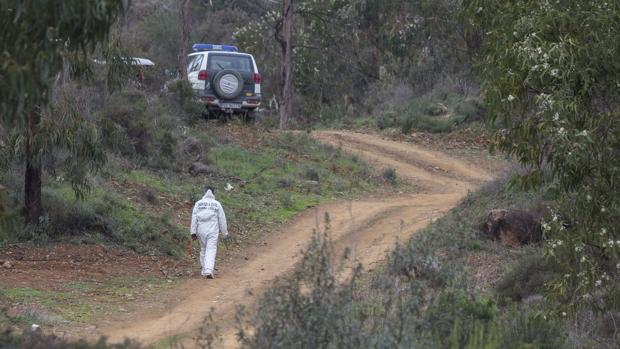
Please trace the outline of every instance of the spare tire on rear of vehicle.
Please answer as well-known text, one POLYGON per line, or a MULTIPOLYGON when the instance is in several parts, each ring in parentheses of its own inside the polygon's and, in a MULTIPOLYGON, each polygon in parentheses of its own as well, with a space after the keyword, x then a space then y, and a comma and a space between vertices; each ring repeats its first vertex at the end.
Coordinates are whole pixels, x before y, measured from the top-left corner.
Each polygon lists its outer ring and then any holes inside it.
POLYGON ((240 94, 243 89, 244 85, 244 81, 242 76, 239 72, 232 70, 226 70, 218 71, 214 77, 213 82, 213 87, 215 91, 218 96, 224 99, 232 99, 236 98, 240 94))

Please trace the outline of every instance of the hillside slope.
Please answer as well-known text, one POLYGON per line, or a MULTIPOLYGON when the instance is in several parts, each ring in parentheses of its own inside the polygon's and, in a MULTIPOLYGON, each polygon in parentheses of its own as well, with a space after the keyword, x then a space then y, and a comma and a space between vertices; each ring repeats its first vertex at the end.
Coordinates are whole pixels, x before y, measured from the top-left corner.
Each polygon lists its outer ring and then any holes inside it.
POLYGON ((339 254, 347 247, 351 248, 352 259, 369 266, 383 258, 396 239, 405 240, 415 232, 456 205, 468 192, 490 178, 489 174, 470 167, 466 163, 436 151, 430 151, 417 146, 384 140, 376 136, 342 132, 317 132, 314 136, 322 142, 338 146, 360 156, 378 168, 392 167, 396 169, 398 175, 418 185, 420 189, 417 193, 398 194, 388 197, 370 197, 354 201, 342 201, 313 208, 297 216, 282 227, 278 233, 271 236, 262 245, 248 252, 248 260, 220 266, 220 275, 213 283, 202 280, 190 280, 173 295, 177 300, 173 306, 155 311, 137 312, 121 319, 113 319, 101 324, 101 333, 116 341, 129 337, 145 343, 154 343, 169 337, 185 333, 198 327, 211 308, 215 308, 215 316, 223 334, 226 347, 235 347, 234 313, 237 305, 252 305, 256 298, 275 277, 291 270, 299 256, 299 252, 312 235, 312 231, 322 228, 325 214, 329 214, 330 230, 339 254))

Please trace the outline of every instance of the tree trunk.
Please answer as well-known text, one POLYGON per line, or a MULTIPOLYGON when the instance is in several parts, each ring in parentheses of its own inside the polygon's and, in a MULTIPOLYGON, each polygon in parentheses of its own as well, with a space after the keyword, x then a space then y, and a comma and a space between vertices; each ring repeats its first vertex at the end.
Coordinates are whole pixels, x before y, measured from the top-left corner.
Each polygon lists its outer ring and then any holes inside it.
POLYGON ((188 81, 187 64, 187 58, 189 43, 189 37, 190 33, 188 20, 189 4, 189 0, 180 0, 179 5, 180 44, 179 59, 178 61, 180 74, 182 79, 188 81))
POLYGON ((292 49, 293 41, 293 0, 283 0, 282 25, 282 30, 279 39, 282 51, 282 63, 281 82, 282 92, 279 112, 280 120, 279 125, 280 129, 286 129, 289 119, 292 115, 293 111, 293 53, 292 49))
POLYGON ((42 214, 42 202, 41 198, 42 176, 42 167, 40 159, 38 157, 38 150, 33 146, 33 142, 38 132, 41 116, 37 110, 32 110, 28 117, 29 128, 26 143, 26 165, 24 191, 25 213, 25 224, 37 224, 42 214))

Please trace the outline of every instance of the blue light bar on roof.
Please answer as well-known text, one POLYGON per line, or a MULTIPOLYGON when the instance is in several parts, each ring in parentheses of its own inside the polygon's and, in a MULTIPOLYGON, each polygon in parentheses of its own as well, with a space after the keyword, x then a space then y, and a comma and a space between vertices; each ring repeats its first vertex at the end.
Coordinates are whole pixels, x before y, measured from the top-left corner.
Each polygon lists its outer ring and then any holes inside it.
POLYGON ((236 46, 226 45, 219 45, 209 44, 197 43, 192 46, 192 48, 194 52, 203 51, 221 51, 234 52, 238 52, 238 48, 236 46))

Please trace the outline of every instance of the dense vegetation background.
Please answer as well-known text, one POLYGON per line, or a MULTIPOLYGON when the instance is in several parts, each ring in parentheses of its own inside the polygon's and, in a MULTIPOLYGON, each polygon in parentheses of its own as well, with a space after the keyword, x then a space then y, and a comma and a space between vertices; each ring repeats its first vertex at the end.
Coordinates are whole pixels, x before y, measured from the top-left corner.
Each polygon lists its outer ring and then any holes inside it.
MULTIPOLYGON (((338 284, 328 236, 316 235, 296 273, 281 280, 260 301, 257 314, 240 314, 240 335, 246 347, 287 347, 301 343, 308 347, 436 347, 468 348, 585 347, 617 347, 620 335, 616 322, 620 317, 620 209, 618 181, 620 154, 620 60, 620 3, 612 1, 547 1, 439 0, 435 1, 359 0, 295 0, 294 52, 295 110, 292 128, 332 127, 393 129, 406 135, 416 131, 447 132, 484 121, 493 138, 493 149, 504 152, 523 165, 516 176, 493 183, 467 198, 455 211, 391 253, 383 269, 370 274, 355 274, 348 283, 338 284), (482 239, 478 231, 479 220, 490 208, 510 207, 543 212, 544 243, 512 250, 482 239), (468 263, 473 255, 505 267, 498 282, 486 291, 471 286, 477 270, 468 263)), ((0 224, 3 241, 57 239, 66 235, 86 240, 96 238, 173 255, 182 233, 171 217, 155 218, 134 208, 121 197, 105 190, 119 177, 165 190, 188 193, 203 180, 253 182, 252 195, 267 198, 255 208, 259 211, 270 202, 277 202, 274 215, 260 224, 275 223, 325 196, 349 195, 392 180, 372 173, 356 159, 304 139, 266 135, 256 147, 221 136, 218 130, 205 125, 186 85, 172 81, 177 75, 180 29, 177 1, 133 1, 112 27, 107 41, 100 40, 87 57, 144 56, 157 62, 143 86, 127 82, 132 73, 120 64, 92 68, 94 74, 76 74, 60 61, 49 95, 38 143, 43 170, 45 214, 40 222, 23 227, 21 183, 25 157, 23 122, 15 124, 12 117, 24 111, 7 109, 22 97, 3 98, 0 151, 0 224), (196 162, 212 166, 204 177, 194 178, 185 173, 196 162), (345 176, 328 167, 316 168, 328 158, 355 175, 345 176), (283 160, 283 154, 310 156, 309 163, 283 160), (89 194, 84 201, 71 201, 73 194, 89 194), (157 223, 146 232, 145 221, 157 223)), ((263 77, 265 110, 258 123, 265 130, 276 125, 274 110, 280 94, 281 53, 275 38, 281 22, 279 1, 221 1, 190 1, 189 19, 191 42, 230 43, 255 54, 263 77)), ((258 219, 240 206, 247 197, 224 197, 239 222, 254 222, 258 219)), ((3 24, 10 24, 9 2, 1 4, 3 24)), ((9 31, 2 36, 2 49, 15 45, 9 31)), ((3 92, 12 66, 3 63, 3 92)))
MULTIPOLYGON (((441 102, 448 100, 448 107, 457 108, 453 119, 444 121, 443 129, 447 130, 456 123, 477 118, 477 83, 470 70, 472 55, 480 44, 478 36, 468 34, 460 20, 458 3, 453 1, 346 1, 323 0, 296 2, 294 39, 295 115, 292 127, 321 124, 332 126, 338 123, 363 123, 359 119, 370 117, 366 122, 373 124, 379 119, 383 120, 382 127, 391 127, 408 119, 416 120, 425 115, 430 115, 431 104, 420 103, 415 99, 424 97, 441 102), (406 112, 411 104, 421 104, 413 111, 406 112), (461 98, 451 98, 455 94, 461 98), (432 96, 426 95, 435 90, 432 96)), ((263 91, 265 103, 273 107, 278 103, 280 92, 281 50, 275 37, 278 31, 281 6, 276 1, 220 1, 190 1, 189 21, 191 29, 191 42, 235 43, 242 50, 253 53, 266 82, 263 91)), ((177 70, 177 61, 179 29, 176 1, 146 1, 133 5, 117 31, 124 46, 130 49, 133 55, 146 56, 157 62, 159 72, 166 70, 172 76, 177 70)))

